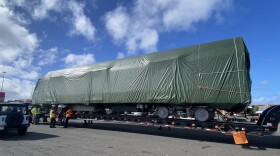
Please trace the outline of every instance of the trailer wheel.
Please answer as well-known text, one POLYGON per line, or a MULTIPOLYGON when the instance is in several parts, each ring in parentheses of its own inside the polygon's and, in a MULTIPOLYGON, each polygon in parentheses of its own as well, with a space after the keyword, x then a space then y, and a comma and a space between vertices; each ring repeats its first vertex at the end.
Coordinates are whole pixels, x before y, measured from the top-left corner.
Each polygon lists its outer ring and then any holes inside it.
POLYGON ((157 107, 157 109, 155 110, 157 110, 156 114, 162 119, 166 119, 168 117, 169 113, 169 112, 168 108, 164 107, 157 107))
POLYGON ((107 115, 108 115, 112 114, 112 110, 109 108, 105 108, 105 111, 107 115))
POLYGON ((195 119, 202 122, 207 121, 209 119, 210 115, 209 111, 204 108, 199 108, 195 110, 195 119))

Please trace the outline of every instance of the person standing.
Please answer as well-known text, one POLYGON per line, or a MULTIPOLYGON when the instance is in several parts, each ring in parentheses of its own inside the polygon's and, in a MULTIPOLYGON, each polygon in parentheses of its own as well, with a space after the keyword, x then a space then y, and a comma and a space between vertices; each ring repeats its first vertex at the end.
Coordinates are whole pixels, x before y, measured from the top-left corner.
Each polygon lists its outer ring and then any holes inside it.
POLYGON ((41 110, 40 106, 37 105, 35 111, 36 109, 35 114, 35 125, 39 124, 39 123, 41 116, 41 110))
POLYGON ((32 124, 35 124, 36 110, 35 106, 33 106, 31 110, 32 118, 32 124))
POLYGON ((66 112, 66 119, 65 124, 63 128, 67 128, 68 126, 68 122, 71 117, 72 113, 72 110, 70 106, 66 112))
POLYGON ((56 121, 56 111, 54 107, 52 107, 50 111, 50 128, 57 128, 55 127, 56 121))
POLYGON ((61 109, 60 113, 58 113, 58 122, 62 123, 60 124, 63 125, 64 125, 64 120, 65 122, 64 115, 64 109, 61 109))

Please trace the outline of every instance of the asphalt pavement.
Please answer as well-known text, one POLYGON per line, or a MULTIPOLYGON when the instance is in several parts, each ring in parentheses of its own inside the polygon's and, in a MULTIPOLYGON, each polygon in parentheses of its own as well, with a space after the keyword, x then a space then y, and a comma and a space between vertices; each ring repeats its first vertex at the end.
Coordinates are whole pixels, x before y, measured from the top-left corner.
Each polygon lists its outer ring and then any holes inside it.
POLYGON ((260 156, 267 155, 271 156, 275 155, 279 156, 280 150, 280 137, 268 136, 270 137, 262 137, 248 136, 249 144, 243 145, 235 145, 232 137, 218 133, 195 130, 181 129, 171 129, 170 131, 166 128, 159 130, 155 127, 150 126, 128 125, 110 122, 94 121, 94 123, 84 128, 82 120, 70 120, 68 129, 63 128, 59 125, 55 128, 49 128, 48 124, 32 125, 25 136, 20 136, 15 132, 11 132, 0 136, 0 153, 4 156, 44 156, 48 155, 71 156, 89 156, 87 155, 105 156, 178 156, 187 155, 192 156, 215 155, 228 156, 245 155, 260 156))

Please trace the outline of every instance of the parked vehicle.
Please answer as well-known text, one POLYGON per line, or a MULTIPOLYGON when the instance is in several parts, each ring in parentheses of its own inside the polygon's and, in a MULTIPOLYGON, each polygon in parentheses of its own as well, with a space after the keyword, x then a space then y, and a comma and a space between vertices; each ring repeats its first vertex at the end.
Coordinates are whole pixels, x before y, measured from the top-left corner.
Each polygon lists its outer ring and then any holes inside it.
POLYGON ((4 133, 11 130, 17 130, 17 131, 19 135, 25 135, 29 126, 30 126, 29 121, 28 105, 26 104, 4 103, 0 103, 0 133, 4 133))

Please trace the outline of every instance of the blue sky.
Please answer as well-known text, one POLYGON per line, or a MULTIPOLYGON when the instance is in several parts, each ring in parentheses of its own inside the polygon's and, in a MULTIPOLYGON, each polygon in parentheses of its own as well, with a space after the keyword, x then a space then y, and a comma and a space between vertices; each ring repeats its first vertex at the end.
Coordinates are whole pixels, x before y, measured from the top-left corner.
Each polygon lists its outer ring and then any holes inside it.
POLYGON ((136 0, 127 1, 93 0, 89 1, 75 0, 64 1, 60 0, 44 0, 32 1, 18 0, 10 1, 0 0, 0 70, 1 78, 6 71, 3 89, 6 93, 6 100, 30 98, 35 82, 49 71, 90 64, 149 53, 235 37, 242 36, 250 53, 251 63, 252 97, 252 104, 280 104, 280 75, 279 71, 280 63, 280 17, 280 1, 272 0, 266 3, 252 0, 238 0, 234 1, 230 0, 136 0))

